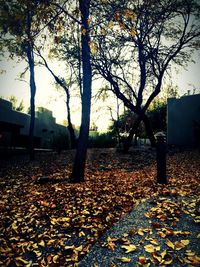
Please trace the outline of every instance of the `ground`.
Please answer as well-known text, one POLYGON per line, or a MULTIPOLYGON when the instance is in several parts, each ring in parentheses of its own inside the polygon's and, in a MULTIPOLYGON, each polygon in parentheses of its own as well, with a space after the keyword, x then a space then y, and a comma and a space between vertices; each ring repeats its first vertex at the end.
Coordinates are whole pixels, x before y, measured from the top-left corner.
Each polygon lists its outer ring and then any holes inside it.
MULTIPOLYGON (((184 207, 181 203, 176 210, 171 203, 162 206, 162 198, 175 196, 187 197, 196 196, 196 200, 190 203, 194 223, 199 224, 198 198, 200 185, 199 181, 200 175, 200 155, 198 151, 169 151, 167 158, 167 169, 168 185, 157 185, 156 180, 156 172, 155 151, 150 149, 133 150, 130 154, 122 154, 112 149, 89 149, 88 154, 85 182, 78 184, 70 184, 68 180, 72 167, 74 151, 67 151, 60 154, 52 153, 37 153, 35 161, 30 163, 26 157, 14 158, 9 161, 1 161, 0 182, 1 193, 0 198, 0 266, 78 266, 82 259, 88 254, 92 247, 102 236, 110 228, 118 221, 136 208, 147 199, 154 197, 161 197, 161 206, 153 210, 149 209, 144 216, 157 217, 156 209, 160 211, 167 209, 169 213, 163 215, 165 220, 177 221, 184 207), (46 176, 50 179, 46 182, 38 182, 38 178, 46 176), (171 220, 169 210, 176 212, 171 220)), ((189 266, 197 266, 199 258, 195 252, 191 252, 190 259, 187 258, 189 266)), ((141 255, 137 255, 139 264, 146 265, 145 261, 140 259, 141 255)), ((180 246, 187 247, 188 241, 184 241, 180 246)), ((111 240, 111 249, 114 243, 118 240, 111 240)), ((122 261, 128 258, 125 252, 122 261)), ((140 224, 136 231, 138 235, 140 224)), ((182 240, 189 240, 188 236, 182 240)))

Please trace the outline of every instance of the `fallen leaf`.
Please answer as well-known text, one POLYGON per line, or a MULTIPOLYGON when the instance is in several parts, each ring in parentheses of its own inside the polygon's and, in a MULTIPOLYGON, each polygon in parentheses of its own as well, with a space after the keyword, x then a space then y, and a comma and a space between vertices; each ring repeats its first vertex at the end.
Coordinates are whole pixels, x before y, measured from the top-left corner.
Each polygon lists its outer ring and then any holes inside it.
POLYGON ((126 250, 125 253, 129 253, 134 251, 138 248, 133 244, 129 244, 131 245, 122 245, 121 248, 124 248, 126 250))
POLYGON ((168 238, 165 243, 166 243, 167 246, 173 249, 174 249, 175 246, 174 245, 168 238))
POLYGON ((157 245, 156 247, 151 244, 146 245, 144 247, 145 251, 151 253, 155 251, 159 251, 160 249, 159 245, 158 247, 157 245))
POLYGON ((125 257, 118 257, 117 259, 121 261, 122 262, 126 263, 131 262, 131 258, 125 257))

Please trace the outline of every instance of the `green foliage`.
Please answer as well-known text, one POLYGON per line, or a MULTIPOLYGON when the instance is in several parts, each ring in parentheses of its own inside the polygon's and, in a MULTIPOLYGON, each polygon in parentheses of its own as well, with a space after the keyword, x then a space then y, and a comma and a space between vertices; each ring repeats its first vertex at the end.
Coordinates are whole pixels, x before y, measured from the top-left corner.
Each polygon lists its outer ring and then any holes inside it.
POLYGON ((21 112, 24 112, 25 111, 25 107, 22 99, 21 101, 18 105, 18 101, 16 97, 12 95, 12 97, 11 95, 8 99, 12 104, 12 106, 13 110, 21 112))
POLYGON ((154 108, 147 112, 147 116, 148 116, 153 129, 154 134, 155 133, 161 131, 166 131, 167 129, 167 123, 166 119, 167 115, 167 104, 162 102, 155 106, 154 108))
POLYGON ((106 133, 98 134, 95 136, 90 136, 89 139, 88 143, 88 147, 97 148, 108 148, 115 147, 117 143, 116 140, 117 139, 113 136, 112 132, 108 132, 106 133))

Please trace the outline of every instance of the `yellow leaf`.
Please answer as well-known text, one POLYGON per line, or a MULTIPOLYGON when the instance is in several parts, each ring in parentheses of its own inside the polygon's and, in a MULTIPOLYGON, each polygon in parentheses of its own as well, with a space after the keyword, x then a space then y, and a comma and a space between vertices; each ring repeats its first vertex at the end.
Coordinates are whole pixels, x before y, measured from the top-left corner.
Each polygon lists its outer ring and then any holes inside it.
POLYGON ((26 265, 29 264, 29 261, 26 260, 21 257, 16 257, 16 263, 21 263, 22 265, 22 263, 26 265))
POLYGON ((82 230, 80 233, 79 231, 79 237, 85 236, 85 234, 82 230))
POLYGON ((128 9, 127 8, 124 12, 124 16, 127 18, 131 19, 133 22, 136 18, 136 15, 132 10, 128 9))
POLYGON ((49 241, 48 239, 47 245, 50 245, 54 243, 55 241, 55 239, 50 239, 49 241))
POLYGON ((108 28, 112 28, 114 24, 113 21, 110 21, 108 25, 108 28))
POLYGON ((141 228, 139 228, 137 233, 142 236, 144 235, 143 229, 141 228))
POLYGON ((36 255, 38 259, 42 254, 40 251, 36 250, 34 250, 34 251, 36 255))
POLYGON ((153 245, 149 244, 149 245, 144 246, 145 251, 151 253, 155 251, 155 249, 153 245))
POLYGON ((44 247, 45 245, 44 241, 42 240, 38 243, 39 245, 44 247))
POLYGON ((124 245, 120 247, 123 248, 127 251, 124 253, 129 253, 135 251, 137 247, 133 244, 129 244, 131 245, 124 245))
POLYGON ((167 252, 165 249, 160 255, 161 255, 162 259, 166 256, 167 252))
POLYGON ((163 262, 165 265, 170 265, 172 263, 173 259, 170 259, 163 262))
POLYGON ((130 35, 133 37, 135 37, 137 33, 135 29, 131 29, 130 31, 130 35))
POLYGON ((55 218, 51 218, 51 224, 55 225, 57 223, 57 219, 55 218))
POLYGON ((16 231, 18 227, 17 227, 16 223, 18 222, 16 221, 15 220, 12 224, 13 231, 14 229, 16 231))
MULTIPOLYGON (((96 43, 91 41, 90 40, 89 44, 91 52, 93 55, 97 53, 98 47, 96 43)), ((108 217, 107 215, 106 219, 108 217)))
POLYGON ((156 245, 158 245, 158 241, 154 239, 149 241, 151 242, 149 243, 156 245))
POLYGON ((75 248, 76 251, 80 251, 79 252, 83 250, 83 246, 81 244, 80 246, 75 248))
POLYGON ((162 261, 162 257, 159 255, 155 253, 152 254, 152 255, 154 259, 155 259, 160 263, 162 261))
POLYGON ((187 256, 191 256, 190 257, 195 255, 195 252, 191 251, 186 251, 187 256))
POLYGON ((56 263, 57 263, 57 261, 59 257, 60 256, 56 255, 53 257, 53 262, 56 263))
POLYGON ((122 262, 126 263, 131 262, 131 258, 125 257, 118 257, 117 259, 121 261, 122 262))
POLYGON ((109 241, 107 245, 108 249, 112 250, 113 251, 114 251, 116 246, 115 243, 114 243, 111 241, 109 241))
POLYGON ((188 240, 181 240, 180 242, 184 244, 185 246, 189 244, 191 242, 188 240))
POLYGON ((168 238, 166 241, 166 245, 171 248, 174 249, 175 246, 174 245, 168 238))
POLYGON ((165 236, 167 235, 163 232, 158 232, 159 236, 163 238, 167 237, 165 236))

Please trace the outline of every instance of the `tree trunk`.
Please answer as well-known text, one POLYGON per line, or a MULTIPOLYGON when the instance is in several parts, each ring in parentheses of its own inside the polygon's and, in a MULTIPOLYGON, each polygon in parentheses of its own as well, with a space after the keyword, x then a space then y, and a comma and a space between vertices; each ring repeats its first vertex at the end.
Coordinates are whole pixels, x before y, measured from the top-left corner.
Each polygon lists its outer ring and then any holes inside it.
POLYGON ((26 52, 27 57, 29 66, 30 78, 30 115, 31 115, 30 119, 29 138, 29 152, 30 160, 34 160, 35 156, 34 147, 34 137, 35 117, 35 101, 36 87, 35 80, 34 63, 33 42, 31 34, 32 15, 32 11, 28 10, 27 13, 27 25, 26 32, 28 39, 25 46, 26 52))
POLYGON ((146 114, 140 115, 139 114, 134 124, 129 133, 129 134, 124 143, 124 150, 123 148, 124 153, 127 153, 131 145, 131 144, 134 134, 136 134, 136 132, 139 126, 141 121, 143 121, 145 126, 146 133, 150 141, 152 147, 155 147, 156 143, 156 142, 151 125, 149 119, 146 114))
POLYGON ((30 115, 31 115, 30 119, 29 138, 29 150, 30 160, 34 160, 35 156, 34 147, 34 136, 35 118, 35 99, 36 87, 35 82, 34 63, 34 58, 33 49, 30 43, 28 43, 27 46, 27 55, 29 67, 30 75, 30 95, 31 93, 30 102, 30 115))
POLYGON ((87 145, 89 134, 90 117, 91 103, 91 95, 92 75, 90 57, 90 52, 89 41, 90 41, 88 29, 89 7, 90 0, 85 1, 79 0, 79 5, 81 14, 82 22, 82 26, 84 30, 81 35, 82 57, 83 83, 82 102, 82 112, 81 125, 78 143, 76 154, 71 177, 71 182, 79 182, 84 181, 84 175, 85 167, 87 152, 87 145))
POLYGON ((73 126, 72 125, 70 120, 70 123, 68 118, 68 128, 67 126, 70 136, 71 147, 70 145, 71 149, 77 148, 76 147, 77 145, 76 138, 73 126))
POLYGON ((38 53, 41 58, 44 62, 44 64, 47 69, 51 74, 54 78, 57 83, 63 88, 66 94, 66 101, 67 113, 68 129, 70 136, 71 148, 76 148, 76 139, 75 132, 71 121, 71 117, 70 100, 70 95, 69 88, 63 79, 59 78, 60 77, 56 75, 49 66, 46 60, 41 54, 39 50, 38 49, 38 53))
POLYGON ((75 133, 71 120, 71 116, 70 101, 70 97, 69 88, 67 88, 66 86, 64 87, 66 94, 67 98, 66 101, 67 113, 68 129, 70 136, 71 148, 73 149, 77 147, 77 143, 75 133))
POLYGON ((152 130, 151 124, 148 117, 147 116, 146 114, 143 118, 144 125, 145 127, 146 133, 150 141, 152 147, 155 147, 156 145, 156 141, 155 137, 153 133, 153 128, 152 130))
POLYGON ((141 121, 142 121, 142 116, 138 116, 133 126, 130 131, 128 136, 124 142, 124 145, 123 149, 124 153, 127 153, 131 145, 131 144, 134 134, 136 134, 136 132, 139 126, 141 121))

